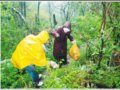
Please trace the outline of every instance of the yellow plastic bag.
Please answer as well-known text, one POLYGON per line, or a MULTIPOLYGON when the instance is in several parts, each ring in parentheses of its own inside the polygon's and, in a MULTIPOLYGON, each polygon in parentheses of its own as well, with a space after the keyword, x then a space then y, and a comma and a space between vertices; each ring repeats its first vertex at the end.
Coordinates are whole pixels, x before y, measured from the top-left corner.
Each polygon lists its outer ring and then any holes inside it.
POLYGON ((73 44, 69 51, 69 53, 70 57, 74 60, 79 60, 80 56, 80 51, 77 45, 78 44, 73 44))
POLYGON ((37 66, 45 66, 48 62, 46 58, 45 52, 42 46, 42 45, 48 41, 49 37, 49 35, 47 31, 44 31, 40 32, 37 36, 31 35, 29 35, 22 40, 17 46, 16 49, 12 55, 12 64, 17 68, 22 69, 31 64, 33 64, 37 66))

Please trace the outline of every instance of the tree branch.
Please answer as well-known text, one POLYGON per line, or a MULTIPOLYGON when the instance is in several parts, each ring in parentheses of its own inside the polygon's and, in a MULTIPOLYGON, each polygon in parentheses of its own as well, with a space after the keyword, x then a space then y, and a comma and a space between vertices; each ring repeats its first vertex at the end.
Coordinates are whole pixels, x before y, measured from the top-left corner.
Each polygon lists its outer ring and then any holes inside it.
POLYGON ((25 17, 20 13, 22 12, 20 12, 14 8, 12 7, 11 9, 17 13, 23 21, 25 24, 25 17))

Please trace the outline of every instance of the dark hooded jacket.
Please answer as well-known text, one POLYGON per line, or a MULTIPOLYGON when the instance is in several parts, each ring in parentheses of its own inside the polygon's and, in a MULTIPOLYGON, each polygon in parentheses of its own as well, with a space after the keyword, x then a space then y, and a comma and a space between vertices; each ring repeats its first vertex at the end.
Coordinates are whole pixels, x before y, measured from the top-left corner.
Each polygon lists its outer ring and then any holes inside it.
POLYGON ((71 33, 71 24, 70 22, 66 22, 63 26, 56 29, 52 32, 53 37, 54 35, 55 40, 54 41, 53 54, 55 58, 59 60, 62 59, 67 59, 67 39, 68 37, 70 41, 73 41, 73 38, 70 33, 71 33), (66 33, 64 32, 63 28, 67 28, 70 29, 70 31, 66 33), (59 34, 59 37, 56 37, 55 31, 56 32, 59 34))

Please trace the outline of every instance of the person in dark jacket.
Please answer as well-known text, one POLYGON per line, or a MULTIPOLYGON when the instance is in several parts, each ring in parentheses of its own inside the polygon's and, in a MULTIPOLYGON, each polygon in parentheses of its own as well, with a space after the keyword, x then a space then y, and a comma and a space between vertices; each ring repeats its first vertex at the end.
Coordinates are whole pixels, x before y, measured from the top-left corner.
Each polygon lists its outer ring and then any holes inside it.
POLYGON ((69 40, 73 43, 75 43, 75 41, 71 35, 71 24, 68 20, 64 25, 58 28, 51 32, 51 35, 54 36, 55 39, 54 40, 53 54, 54 56, 58 61, 58 62, 62 63, 60 65, 60 68, 63 64, 64 65, 68 64, 67 59, 67 38, 69 38, 69 40))

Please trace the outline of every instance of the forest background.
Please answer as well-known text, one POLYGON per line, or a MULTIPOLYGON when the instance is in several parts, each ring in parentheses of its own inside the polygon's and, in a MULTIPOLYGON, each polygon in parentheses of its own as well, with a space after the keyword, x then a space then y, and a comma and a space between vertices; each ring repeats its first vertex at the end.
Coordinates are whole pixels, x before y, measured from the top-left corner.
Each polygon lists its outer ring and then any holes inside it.
MULTIPOLYGON (((1 51, 1 63, 0 61, 1 69, 1 88, 33 88, 32 83, 30 78, 27 73, 24 73, 13 67, 10 61, 11 60, 11 56, 17 45, 24 37, 30 34, 37 35, 40 31, 45 30, 51 31, 55 28, 63 25, 67 21, 71 21, 72 27, 72 35, 76 41, 77 44, 80 49, 81 56, 79 60, 75 61, 70 59, 68 54, 68 59, 70 60, 70 64, 68 66, 58 69, 53 70, 51 68, 44 72, 45 68, 36 67, 38 72, 43 73, 44 82, 45 84, 41 88, 120 88, 120 67, 120 61, 113 56, 117 53, 120 57, 120 2, 97 2, 65 1, 25 1, 21 2, 15 1, 4 2, 6 1, 0 3, 1 13, 1 51), (119 64, 116 66, 116 62, 119 64)), ((46 46, 48 51, 46 54, 48 60, 56 61, 52 54, 53 46, 53 41, 55 40, 51 36, 49 42, 46 46)), ((68 41, 68 49, 67 47, 68 53, 72 44, 68 41)))

